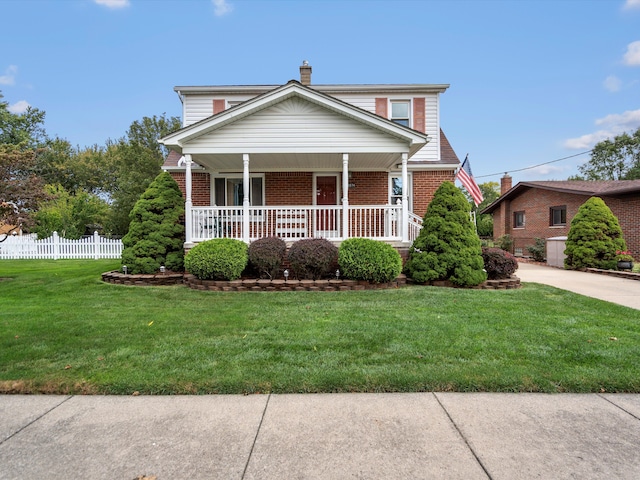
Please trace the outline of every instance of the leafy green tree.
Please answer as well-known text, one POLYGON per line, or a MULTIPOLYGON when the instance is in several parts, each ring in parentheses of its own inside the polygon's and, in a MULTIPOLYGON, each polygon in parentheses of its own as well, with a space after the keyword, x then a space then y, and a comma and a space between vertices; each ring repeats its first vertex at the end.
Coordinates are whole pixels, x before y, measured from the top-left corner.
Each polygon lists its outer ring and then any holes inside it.
POLYGON ((123 245, 122 264, 128 266, 131 273, 155 273, 162 264, 169 270, 178 271, 183 270, 184 252, 184 225, 180 222, 184 212, 184 201, 178 185, 168 172, 161 172, 149 186, 136 203, 130 215, 131 221, 128 233, 123 238, 123 245))
POLYGON ((411 278, 420 283, 438 280, 448 280, 458 286, 471 286, 481 284, 487 277, 484 267, 480 240, 469 217, 471 206, 459 189, 452 182, 443 182, 436 192, 423 219, 423 225, 419 235, 411 246, 405 269, 411 278))
MULTIPOLYGON (((0 144, 0 223, 11 227, 11 232, 22 228, 28 231, 33 224, 33 215, 37 208, 39 203, 47 197, 42 179, 33 173, 36 162, 36 151, 28 149, 23 149, 21 145, 0 144)), ((7 235, 0 236, 0 241, 5 240, 7 235)))
MULTIPOLYGON (((498 182, 489 181, 479 184, 478 185, 483 195, 483 201, 476 207, 470 195, 465 189, 461 189, 471 206, 472 211, 479 212, 499 198, 500 194, 500 186, 498 182)), ((481 237, 493 237, 493 217, 489 214, 477 214, 476 222, 478 235, 481 237)))
POLYGON ((590 160, 577 168, 581 175, 571 179, 597 180, 625 180, 640 179, 640 128, 630 135, 627 132, 617 136, 612 140, 608 139, 600 142, 594 146, 590 160))
POLYGON ((46 185, 45 192, 49 195, 48 199, 40 203, 39 209, 34 215, 36 224, 33 230, 41 238, 47 238, 55 231, 63 237, 71 239, 77 239, 96 230, 101 230, 109 209, 108 203, 95 195, 82 190, 76 192, 72 194, 60 185, 46 185))
POLYGON ((618 220, 601 198, 597 197, 590 197, 578 210, 571 222, 565 247, 565 268, 570 269, 592 268, 609 269, 617 269, 616 251, 626 251, 626 245, 618 220))
POLYGON ((140 121, 133 122, 128 131, 127 136, 116 142, 108 142, 105 154, 107 158, 106 163, 113 166, 117 181, 113 188, 111 195, 113 202, 111 224, 111 229, 116 233, 126 233, 129 223, 129 213, 140 196, 160 172, 162 164, 167 153, 166 148, 158 143, 158 139, 180 128, 181 124, 178 117, 167 118, 164 113, 162 116, 145 117, 140 121))
POLYGON ((3 96, 0 91, 0 144, 20 145, 23 149, 34 149, 39 146, 46 138, 46 134, 43 125, 45 116, 45 112, 29 106, 25 112, 21 114, 16 114, 9 111, 7 102, 2 101, 3 96))

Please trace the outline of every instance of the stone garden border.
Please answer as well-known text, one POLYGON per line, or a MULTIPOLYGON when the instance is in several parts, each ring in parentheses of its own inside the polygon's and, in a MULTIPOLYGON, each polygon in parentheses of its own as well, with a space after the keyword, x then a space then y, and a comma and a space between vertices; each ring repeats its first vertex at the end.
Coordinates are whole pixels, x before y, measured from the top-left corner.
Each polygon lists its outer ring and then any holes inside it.
MULTIPOLYGON (((102 280, 108 283, 135 286, 166 286, 183 284, 191 289, 211 291, 336 291, 369 290, 398 288, 414 283, 404 275, 400 275, 395 281, 377 284, 364 281, 329 279, 331 280, 284 280, 244 279, 229 281, 201 280, 190 274, 174 273, 152 274, 125 274, 118 271, 102 273, 102 280)), ((516 277, 502 280, 488 280, 473 289, 515 289, 521 287, 520 279, 516 277)), ((456 288, 456 286, 446 281, 432 282, 425 285, 456 288)))

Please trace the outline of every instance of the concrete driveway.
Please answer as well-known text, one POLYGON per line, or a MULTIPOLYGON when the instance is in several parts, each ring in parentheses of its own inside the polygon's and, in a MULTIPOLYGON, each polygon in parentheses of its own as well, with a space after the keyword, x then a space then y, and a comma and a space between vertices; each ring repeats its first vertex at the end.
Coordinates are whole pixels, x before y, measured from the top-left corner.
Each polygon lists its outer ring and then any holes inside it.
POLYGON ((558 268, 526 263, 519 263, 519 267, 515 274, 524 282, 530 282, 544 284, 594 298, 618 304, 640 310, 640 281, 586 272, 567 270, 558 268))

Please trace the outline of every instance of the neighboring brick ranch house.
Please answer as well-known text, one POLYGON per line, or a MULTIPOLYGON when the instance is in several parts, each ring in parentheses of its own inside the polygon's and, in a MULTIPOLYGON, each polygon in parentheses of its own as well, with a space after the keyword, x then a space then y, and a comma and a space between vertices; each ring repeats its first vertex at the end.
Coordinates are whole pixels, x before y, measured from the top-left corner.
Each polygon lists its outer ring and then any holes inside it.
POLYGON ((248 241, 275 234, 289 241, 320 236, 337 242, 352 237, 369 237, 406 248, 417 235, 423 215, 436 190, 443 181, 452 181, 460 162, 440 127, 439 96, 450 86, 443 84, 342 85, 311 85, 311 68, 305 62, 300 68, 301 81, 292 80, 281 86, 252 85, 187 87, 174 87, 183 105, 183 128, 159 140, 171 151, 163 166, 177 181, 185 196, 186 248, 210 238, 230 237, 248 241))
POLYGON ((640 260, 640 180, 616 181, 545 181, 521 182, 512 188, 511 176, 504 176, 501 182, 501 196, 481 212, 493 214, 494 239, 506 234, 512 235, 514 242, 514 250, 516 254, 526 253, 525 246, 533 244, 535 238, 549 238, 568 235, 571 221, 579 208, 587 199, 594 196, 601 197, 618 219, 628 247, 634 257, 640 260))

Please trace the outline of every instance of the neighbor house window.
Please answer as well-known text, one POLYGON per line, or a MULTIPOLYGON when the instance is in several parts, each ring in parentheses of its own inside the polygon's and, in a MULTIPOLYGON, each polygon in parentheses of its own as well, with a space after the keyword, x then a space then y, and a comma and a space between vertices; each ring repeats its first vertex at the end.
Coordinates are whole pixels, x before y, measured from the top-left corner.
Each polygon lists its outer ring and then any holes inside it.
POLYGON ((562 206, 555 206, 550 208, 550 226, 566 226, 566 205, 562 206))
MULTIPOLYGON (((242 177, 219 177, 214 179, 214 203, 218 206, 242 206, 244 197, 243 181, 242 177)), ((249 198, 251 206, 260 206, 264 205, 264 178, 260 176, 252 176, 250 179, 250 185, 249 198)))
MULTIPOLYGON (((402 200, 403 190, 402 180, 402 176, 400 175, 391 174, 389 178, 389 203, 392 205, 396 205, 402 200)), ((412 197, 411 186, 412 182, 411 180, 411 176, 409 173, 408 178, 408 191, 407 189, 409 211, 412 211, 412 197)))
POLYGON ((401 101, 391 101, 391 117, 390 119, 394 122, 404 126, 410 127, 410 102, 405 100, 401 101))
POLYGON ((525 212, 523 211, 517 211, 519 212, 514 212, 513 228, 524 228, 525 224, 525 212))

